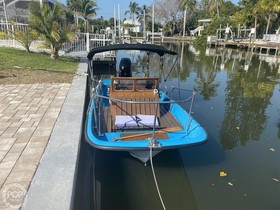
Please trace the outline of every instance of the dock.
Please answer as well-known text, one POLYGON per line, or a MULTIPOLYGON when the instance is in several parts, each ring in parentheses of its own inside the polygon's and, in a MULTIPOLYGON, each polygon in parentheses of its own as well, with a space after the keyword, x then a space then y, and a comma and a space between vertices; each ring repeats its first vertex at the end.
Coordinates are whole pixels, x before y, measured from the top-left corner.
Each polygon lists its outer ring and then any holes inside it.
POLYGON ((250 50, 253 52, 256 52, 268 54, 280 55, 280 42, 268 41, 261 40, 241 39, 226 40, 224 39, 218 39, 214 36, 209 36, 207 39, 207 46, 210 47, 219 47, 236 48, 250 50))

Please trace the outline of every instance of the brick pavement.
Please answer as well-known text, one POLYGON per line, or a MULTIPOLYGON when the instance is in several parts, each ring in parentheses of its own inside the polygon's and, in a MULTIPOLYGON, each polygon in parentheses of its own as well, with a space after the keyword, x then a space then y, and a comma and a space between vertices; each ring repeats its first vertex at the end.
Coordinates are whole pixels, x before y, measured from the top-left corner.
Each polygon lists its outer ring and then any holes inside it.
POLYGON ((56 121, 68 92, 71 84, 36 84, 26 85, 20 84, 18 85, 0 85, 0 209, 20 208, 22 200, 25 196, 16 196, 10 193, 13 192, 24 191, 23 195, 28 189, 49 139, 56 121))

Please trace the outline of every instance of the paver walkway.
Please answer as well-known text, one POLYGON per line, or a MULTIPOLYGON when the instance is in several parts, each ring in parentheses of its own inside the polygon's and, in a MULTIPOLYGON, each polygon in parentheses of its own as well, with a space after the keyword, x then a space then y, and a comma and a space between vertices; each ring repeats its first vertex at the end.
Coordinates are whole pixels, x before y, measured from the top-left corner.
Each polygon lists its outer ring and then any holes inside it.
POLYGON ((18 85, 0 85, 0 209, 11 209, 20 208, 22 201, 28 189, 49 139, 58 116, 68 92, 71 84, 38 84, 24 85, 20 84, 18 85))

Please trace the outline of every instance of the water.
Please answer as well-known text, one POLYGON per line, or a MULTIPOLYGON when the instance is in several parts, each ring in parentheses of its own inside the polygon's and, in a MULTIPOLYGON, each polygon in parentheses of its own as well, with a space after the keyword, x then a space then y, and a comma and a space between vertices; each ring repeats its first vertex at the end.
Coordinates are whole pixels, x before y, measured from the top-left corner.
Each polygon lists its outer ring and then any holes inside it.
MULTIPOLYGON (((178 60, 181 65, 174 69, 180 71, 180 88, 196 90, 197 94, 193 110, 193 115, 208 132, 208 142, 202 145, 178 150, 165 151, 154 157, 154 165, 161 193, 167 209, 174 210, 190 210, 194 209, 205 210, 215 210, 280 209, 280 65, 280 58, 265 55, 261 56, 248 52, 231 49, 196 49, 189 45, 167 45, 180 54, 178 60), (227 177, 220 177, 221 171, 227 173, 227 177)), ((139 161, 124 152, 112 152, 95 150, 95 180, 94 185, 96 190, 93 204, 97 209, 128 210, 153 210, 162 209, 153 180, 150 165, 145 166, 139 161)), ((178 79, 173 73, 167 80, 167 86, 177 86, 178 79)), ((173 98, 185 97, 188 92, 175 90, 173 94, 173 98)))
POLYGON ((276 57, 264 56, 255 56, 248 52, 232 50, 216 50, 222 57, 205 57, 201 55, 202 66, 196 68, 195 74, 186 79, 193 81, 194 86, 200 90, 195 113, 197 118, 209 133, 209 140, 205 145, 191 149, 179 150, 197 202, 198 209, 280 209, 280 167, 279 161, 280 155, 280 89, 279 82, 280 74, 279 59, 277 64, 269 63, 264 60, 271 61, 276 57), (228 177, 219 177, 220 170, 228 173, 228 177), (225 67, 221 69, 221 62, 226 60, 225 67))

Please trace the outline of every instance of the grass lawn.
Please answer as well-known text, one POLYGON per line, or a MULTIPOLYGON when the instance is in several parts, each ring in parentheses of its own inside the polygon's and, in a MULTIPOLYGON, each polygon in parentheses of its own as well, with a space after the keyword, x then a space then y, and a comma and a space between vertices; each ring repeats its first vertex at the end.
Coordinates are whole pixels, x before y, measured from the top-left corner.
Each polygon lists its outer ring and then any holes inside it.
POLYGON ((49 54, 41 53, 37 53, 33 52, 29 53, 25 51, 17 49, 11 48, 0 47, 0 70, 16 69, 43 70, 59 72, 71 73, 75 73, 77 69, 79 63, 79 59, 66 57, 59 57, 57 60, 51 59, 49 54))

